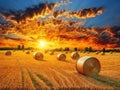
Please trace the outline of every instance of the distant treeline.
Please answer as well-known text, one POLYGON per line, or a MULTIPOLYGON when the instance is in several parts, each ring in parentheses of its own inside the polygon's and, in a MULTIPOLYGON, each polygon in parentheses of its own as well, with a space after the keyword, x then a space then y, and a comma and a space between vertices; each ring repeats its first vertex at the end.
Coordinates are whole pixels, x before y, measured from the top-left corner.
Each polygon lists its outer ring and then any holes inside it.
POLYGON ((116 48, 108 49, 104 48, 100 49, 94 49, 91 47, 86 47, 82 49, 76 48, 71 49, 67 47, 63 48, 56 48, 52 50, 55 51, 79 51, 90 52, 94 52, 98 51, 103 52, 120 52, 120 49, 114 49, 116 48))
MULTIPOLYGON (((103 52, 120 52, 120 49, 114 49, 116 48, 108 49, 104 48, 100 49, 97 50, 92 48, 93 47, 86 47, 82 49, 81 49, 74 47, 76 48, 71 49, 68 47, 64 47, 66 48, 57 48, 50 50, 53 51, 72 51, 70 52, 75 51, 79 51, 90 52, 94 52, 98 51, 103 52)), ((14 47, 0 47, 0 50, 30 50, 35 49, 37 48, 27 47, 25 49, 24 45, 17 45, 19 46, 12 48, 14 47)))
POLYGON ((0 50, 31 50, 33 48, 27 48, 21 49, 9 47, 0 47, 0 50))
POLYGON ((25 48, 24 45, 19 45, 16 47, 0 47, 0 50, 30 50, 34 48, 29 47, 25 48))

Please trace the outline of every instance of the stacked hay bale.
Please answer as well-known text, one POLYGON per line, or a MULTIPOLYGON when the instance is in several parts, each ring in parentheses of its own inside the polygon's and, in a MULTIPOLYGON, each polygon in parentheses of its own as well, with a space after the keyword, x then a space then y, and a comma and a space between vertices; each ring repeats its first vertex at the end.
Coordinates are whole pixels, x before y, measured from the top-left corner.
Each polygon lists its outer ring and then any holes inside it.
POLYGON ((89 76, 94 76, 98 75, 98 74, 100 71, 101 67, 100 63, 98 59, 90 56, 84 56, 80 58, 79 58, 76 64, 76 68, 79 73, 89 76))
POLYGON ((41 52, 35 52, 34 54, 34 58, 37 60, 43 60, 44 56, 41 52))
POLYGON ((57 59, 63 61, 67 60, 66 59, 66 55, 61 53, 57 55, 57 59))
POLYGON ((5 54, 7 56, 11 56, 12 52, 10 51, 6 51, 5 54))
POLYGON ((78 53, 79 52, 72 52, 71 54, 71 58, 75 60, 78 60, 80 56, 78 53))

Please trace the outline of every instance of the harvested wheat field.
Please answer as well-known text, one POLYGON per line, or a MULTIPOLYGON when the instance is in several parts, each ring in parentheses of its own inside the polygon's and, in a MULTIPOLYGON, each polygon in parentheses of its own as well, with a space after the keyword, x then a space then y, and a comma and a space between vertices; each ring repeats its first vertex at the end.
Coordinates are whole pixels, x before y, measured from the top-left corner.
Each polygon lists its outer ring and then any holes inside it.
MULTIPOLYGON (((101 64, 101 70, 98 77, 91 77, 83 75, 77 72, 76 67, 76 60, 71 59, 71 54, 69 53, 66 54, 66 60, 64 61, 59 60, 58 61, 57 56, 59 52, 54 52, 54 55, 50 55, 49 53, 43 53, 44 55, 44 59, 42 60, 35 60, 33 54, 35 53, 33 52, 29 53, 31 54, 26 54, 25 52, 21 51, 12 52, 11 56, 7 56, 5 55, 5 51, 0 51, 0 89, 32 89, 30 90, 41 89, 45 90, 54 89, 59 89, 61 90, 66 89, 66 90, 70 89, 72 90, 76 89, 81 90, 120 90, 120 53, 112 53, 114 54, 107 53, 104 55, 102 55, 94 53, 79 53, 81 57, 82 56, 86 56, 84 55, 96 57, 100 62, 101 64)), ((66 53, 64 52, 63 52, 64 54, 66 53)))

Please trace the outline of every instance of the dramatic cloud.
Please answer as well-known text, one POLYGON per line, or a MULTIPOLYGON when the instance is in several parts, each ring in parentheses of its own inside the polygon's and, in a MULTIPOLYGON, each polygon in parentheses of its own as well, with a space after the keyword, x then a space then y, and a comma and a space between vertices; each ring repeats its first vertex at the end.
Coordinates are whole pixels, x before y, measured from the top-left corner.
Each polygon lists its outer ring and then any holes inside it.
POLYGON ((12 32, 8 32, 7 34, 0 34, 0 38, 12 39, 13 40, 24 40, 22 41, 27 40, 31 40, 25 36, 21 35, 18 35, 12 32))
POLYGON ((16 11, 10 10, 6 12, 5 13, 4 11, 0 13, 4 15, 2 16, 7 19, 14 20, 18 22, 28 20, 26 19, 30 20, 28 19, 33 19, 37 18, 41 16, 44 16, 50 13, 57 5, 58 4, 51 3, 47 4, 49 3, 44 4, 46 3, 41 3, 32 7, 26 8, 25 10, 21 11, 16 11))
POLYGON ((98 15, 102 14, 104 10, 103 9, 102 7, 98 8, 89 8, 80 10, 73 12, 65 10, 61 10, 60 12, 60 10, 53 12, 53 15, 55 18, 65 15, 70 18, 74 18, 73 17, 86 19, 87 18, 96 17, 98 15))
POLYGON ((10 20, 15 21, 19 23, 20 22, 25 22, 29 20, 33 20, 38 18, 41 17, 46 17, 48 14, 50 17, 57 18, 64 15, 65 16, 69 18, 77 17, 78 18, 87 18, 96 17, 94 16, 99 15, 103 13, 103 9, 102 7, 96 8, 89 8, 76 11, 72 12, 73 11, 63 10, 55 10, 56 7, 60 7, 61 5, 65 5, 69 3, 67 2, 63 1, 65 2, 57 3, 40 3, 37 5, 35 5, 31 7, 26 8, 25 10, 15 11, 11 10, 7 11, 1 10, 0 11, 1 14, 0 15, 1 16, 5 19, 10 20))
MULTIPOLYGON (((96 28, 84 27, 80 26, 84 21, 78 24, 78 22, 72 21, 54 20, 48 20, 44 21, 35 21, 27 23, 28 24, 20 25, 12 27, 8 25, 7 30, 0 30, 5 32, 1 32, 2 34, 3 37, 4 33, 6 33, 4 37, 5 38, 13 40, 22 40, 23 38, 20 33, 29 38, 30 39, 25 38, 23 39, 26 39, 26 42, 24 43, 32 42, 36 42, 41 39, 47 39, 48 41, 52 41, 54 42, 58 40, 57 44, 58 43, 62 45, 67 47, 68 46, 72 47, 73 46, 79 47, 86 46, 94 46, 100 48, 106 47, 111 48, 116 47, 120 47, 120 27, 117 26, 113 27, 96 28), (11 31, 13 31, 11 30, 18 32, 17 34, 11 33, 7 34, 6 32, 11 31), (83 44, 85 45, 82 45, 83 44)), ((4 27, 6 27, 5 25, 4 27)), ((2 38, 1 39, 2 41, 2 38)))
MULTIPOLYGON (((44 39, 48 41, 56 43, 52 46, 52 45, 49 46, 54 48, 57 47, 76 47, 81 48, 89 46, 93 46, 97 48, 101 48, 105 47, 110 48, 116 47, 120 47, 120 27, 117 26, 113 27, 103 27, 99 28, 99 27, 94 28, 88 27, 83 27, 83 26, 85 22, 86 18, 90 18, 97 17, 97 15, 103 14, 104 10, 104 8, 100 7, 95 7, 77 10, 78 11, 69 11, 64 9, 62 10, 56 10, 56 7, 60 7, 61 5, 65 5, 71 3, 69 2, 63 2, 59 3, 41 3, 25 9, 26 10, 16 11, 11 10, 7 11, 4 11, 0 10, 0 16, 5 20, 10 22, 6 24, 0 24, 0 38, 1 40, 0 45, 2 45, 6 44, 5 42, 5 38, 9 43, 9 39, 15 45, 15 43, 17 39, 17 44, 19 43, 23 43, 31 47, 32 46, 34 47, 36 44, 40 39, 44 39), (10 32, 14 32, 17 34, 11 33, 7 33, 10 32)), ((10 43, 10 47, 11 45, 12 43, 10 43)))

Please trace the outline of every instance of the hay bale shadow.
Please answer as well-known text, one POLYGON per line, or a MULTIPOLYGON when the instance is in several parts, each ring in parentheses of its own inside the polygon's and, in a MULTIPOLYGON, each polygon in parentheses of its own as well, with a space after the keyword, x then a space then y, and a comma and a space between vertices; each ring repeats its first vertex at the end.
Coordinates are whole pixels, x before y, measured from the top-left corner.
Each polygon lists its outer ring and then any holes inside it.
MULTIPOLYGON (((76 72, 73 72, 76 74, 80 77, 85 78, 89 80, 89 78, 90 78, 104 84, 110 86, 114 88, 114 90, 120 90, 120 81, 115 81, 117 80, 112 79, 109 77, 101 75, 92 76, 88 76, 81 74, 80 74, 76 72)), ((99 89, 102 90, 102 89, 103 88, 99 89)), ((90 79, 90 81, 91 81, 91 80, 90 79)), ((109 89, 108 88, 108 90, 109 90, 109 89)))
POLYGON ((100 75, 96 76, 89 76, 92 78, 98 81, 107 85, 111 86, 117 90, 120 90, 120 81, 115 81, 117 80, 111 79, 112 78, 105 76, 100 75))

